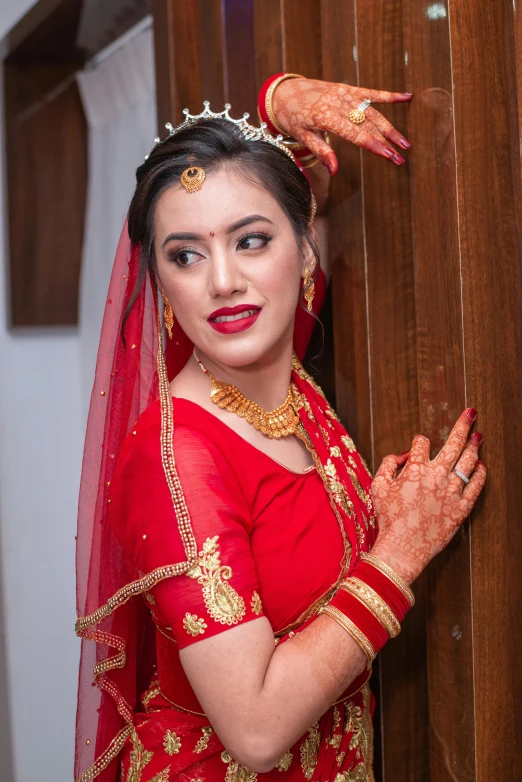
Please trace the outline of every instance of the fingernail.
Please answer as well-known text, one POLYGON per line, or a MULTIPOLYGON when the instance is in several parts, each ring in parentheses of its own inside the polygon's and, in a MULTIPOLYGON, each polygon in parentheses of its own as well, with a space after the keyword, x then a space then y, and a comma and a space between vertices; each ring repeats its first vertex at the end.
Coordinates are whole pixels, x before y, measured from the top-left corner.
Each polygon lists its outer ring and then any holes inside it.
POLYGON ((467 415, 470 420, 475 420, 477 416, 477 410, 473 408, 469 408, 466 412, 467 415))
POLYGON ((479 432, 474 432, 470 439, 472 439, 479 445, 480 445, 483 439, 483 434, 479 432))
POLYGON ((403 164, 405 161, 405 159, 400 155, 396 153, 394 155, 393 162, 397 163, 399 165, 403 164))
POLYGON ((384 151, 384 153, 387 157, 392 158, 395 154, 394 150, 390 148, 385 148, 384 151))
POLYGON ((406 140, 407 139, 402 138, 399 142, 399 145, 405 149, 409 149, 411 147, 411 143, 406 140))
POLYGON ((326 164, 327 169, 329 172, 331 176, 333 176, 334 168, 332 162, 328 161, 326 164))
POLYGON ((413 95, 413 93, 409 92, 405 92, 401 94, 405 96, 412 97, 413 95))

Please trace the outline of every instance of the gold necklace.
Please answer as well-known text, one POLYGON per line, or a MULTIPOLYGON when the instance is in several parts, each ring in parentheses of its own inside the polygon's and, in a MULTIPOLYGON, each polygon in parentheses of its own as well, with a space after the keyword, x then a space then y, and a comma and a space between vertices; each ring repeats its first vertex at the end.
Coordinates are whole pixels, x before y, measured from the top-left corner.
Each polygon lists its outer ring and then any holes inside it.
POLYGON ((253 401, 245 397, 236 386, 217 380, 211 372, 200 361, 194 349, 194 356, 200 367, 211 379, 211 401, 220 407, 243 418, 257 430, 271 439, 278 439, 295 434, 300 421, 297 411, 300 407, 297 390, 292 382, 284 403, 271 411, 267 411, 253 401))

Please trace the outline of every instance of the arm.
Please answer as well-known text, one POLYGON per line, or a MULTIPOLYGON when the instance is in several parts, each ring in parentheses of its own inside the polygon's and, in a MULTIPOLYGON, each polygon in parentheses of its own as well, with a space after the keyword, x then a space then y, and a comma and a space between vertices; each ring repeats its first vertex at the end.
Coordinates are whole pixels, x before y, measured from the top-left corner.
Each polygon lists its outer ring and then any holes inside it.
POLYGON ((357 675, 363 671, 368 661, 361 649, 336 622, 326 616, 320 616, 303 631, 275 649, 272 630, 267 618, 260 618, 183 649, 180 654, 182 665, 205 712, 224 745, 238 762, 257 772, 266 772, 273 768, 284 754, 335 701, 357 675))

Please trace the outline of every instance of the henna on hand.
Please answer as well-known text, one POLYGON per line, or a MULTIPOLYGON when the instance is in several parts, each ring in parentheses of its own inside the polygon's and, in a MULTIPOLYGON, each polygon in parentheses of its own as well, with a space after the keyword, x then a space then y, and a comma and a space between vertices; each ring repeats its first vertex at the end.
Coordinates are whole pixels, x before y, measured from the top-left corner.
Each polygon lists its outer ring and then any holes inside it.
POLYGON ((379 526, 379 533, 373 552, 400 574, 407 583, 412 583, 435 555, 444 549, 471 511, 485 483, 486 467, 478 457, 478 450, 482 441, 482 435, 478 433, 468 436, 476 416, 474 409, 461 414, 452 430, 447 441, 435 458, 430 461, 430 440, 422 435, 415 436, 408 459, 404 453, 399 457, 391 455, 385 457, 371 485, 379 526), (454 471, 455 467, 471 480, 466 484, 454 471), (398 468, 403 465, 403 469, 397 474, 398 468))
POLYGON ((305 144, 321 161, 333 176, 337 171, 338 165, 336 154, 321 136, 322 131, 330 132, 388 159, 396 165, 404 163, 404 158, 389 143, 395 144, 406 151, 411 145, 376 108, 370 107, 365 112, 366 121, 358 126, 349 120, 349 111, 357 108, 365 98, 375 103, 389 103, 411 101, 412 93, 396 93, 368 89, 349 85, 302 78, 293 78, 282 81, 275 89, 272 99, 272 106, 278 126, 290 136, 305 144))

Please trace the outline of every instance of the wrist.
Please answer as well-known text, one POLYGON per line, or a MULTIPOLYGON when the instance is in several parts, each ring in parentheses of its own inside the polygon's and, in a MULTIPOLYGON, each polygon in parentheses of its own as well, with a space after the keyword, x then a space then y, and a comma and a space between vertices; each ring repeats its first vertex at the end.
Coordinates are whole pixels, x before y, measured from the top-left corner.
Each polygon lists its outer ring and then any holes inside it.
POLYGON ((409 558, 405 557, 403 552, 399 551, 393 546, 382 541, 377 540, 371 551, 372 554, 380 559, 394 571, 409 587, 418 577, 423 569, 418 563, 414 562, 409 558))

